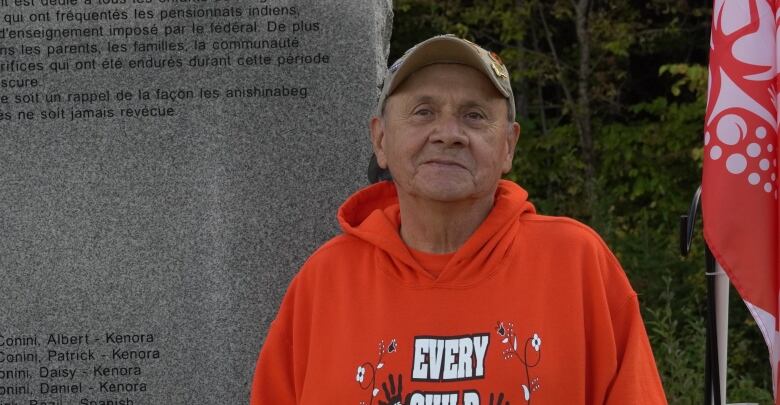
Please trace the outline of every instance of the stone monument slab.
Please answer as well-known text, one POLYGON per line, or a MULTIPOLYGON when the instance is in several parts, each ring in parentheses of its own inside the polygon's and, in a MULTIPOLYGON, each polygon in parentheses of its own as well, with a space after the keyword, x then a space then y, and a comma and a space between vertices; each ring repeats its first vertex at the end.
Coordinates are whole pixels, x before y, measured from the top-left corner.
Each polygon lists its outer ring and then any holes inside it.
POLYGON ((289 280, 312 250, 337 232, 335 210, 343 199, 363 184, 369 153, 367 122, 372 111, 388 48, 391 12, 390 0, 0 0, 0 297, 0 403, 22 405, 245 404, 257 353, 289 280))

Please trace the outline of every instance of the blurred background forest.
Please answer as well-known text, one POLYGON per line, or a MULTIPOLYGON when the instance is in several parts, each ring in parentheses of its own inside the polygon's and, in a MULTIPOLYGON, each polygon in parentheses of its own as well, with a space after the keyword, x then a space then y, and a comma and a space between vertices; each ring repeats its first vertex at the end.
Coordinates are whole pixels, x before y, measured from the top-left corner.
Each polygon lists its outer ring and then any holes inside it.
MULTIPOLYGON (((691 256, 685 259, 679 255, 679 216, 687 212, 692 196, 701 180, 703 127, 707 86, 707 66, 712 1, 693 0, 394 0, 394 21, 390 63, 415 43, 438 33, 455 33, 500 54, 511 72, 522 133, 512 172, 507 176, 525 187, 541 214, 572 216, 592 226, 602 235, 619 258, 640 298, 644 318, 670 404, 702 404, 704 395, 705 288, 703 246, 699 224, 691 256)), ((736 292, 732 289, 730 307, 728 389, 728 402, 754 402, 771 405, 771 375, 767 350, 759 331, 736 292)))

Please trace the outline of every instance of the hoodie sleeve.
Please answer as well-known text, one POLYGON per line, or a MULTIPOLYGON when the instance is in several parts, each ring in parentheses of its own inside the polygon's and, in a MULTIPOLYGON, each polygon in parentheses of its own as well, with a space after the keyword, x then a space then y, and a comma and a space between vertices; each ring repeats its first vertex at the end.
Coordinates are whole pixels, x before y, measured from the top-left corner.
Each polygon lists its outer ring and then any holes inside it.
POLYGON ((250 394, 250 405, 298 405, 298 381, 303 367, 296 367, 296 357, 293 346, 292 332, 294 321, 295 298, 296 292, 296 282, 294 279, 289 287, 276 318, 271 325, 257 361, 250 394))
POLYGON ((610 330, 609 336, 604 336, 602 340, 611 341, 613 348, 609 351, 612 374, 607 382, 603 404, 608 405, 628 404, 647 405, 663 405, 667 403, 641 313, 637 294, 631 286, 625 272, 617 259, 600 238, 601 250, 599 261, 605 283, 604 287, 607 301, 608 313, 606 321, 612 326, 603 330, 610 330))
POLYGON ((632 294, 622 308, 617 308, 613 313, 614 336, 616 348, 617 362, 617 369, 606 396, 605 404, 609 405, 628 404, 653 405, 667 404, 654 358, 640 313, 637 296, 632 294))

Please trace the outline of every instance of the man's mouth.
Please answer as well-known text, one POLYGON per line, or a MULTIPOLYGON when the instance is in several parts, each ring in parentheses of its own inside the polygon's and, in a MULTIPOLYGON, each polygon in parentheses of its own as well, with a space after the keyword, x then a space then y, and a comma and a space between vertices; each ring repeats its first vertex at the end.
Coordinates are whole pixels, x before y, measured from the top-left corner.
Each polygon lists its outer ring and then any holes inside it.
POLYGON ((455 167, 464 168, 465 170, 465 166, 455 160, 446 159, 442 159, 436 158, 438 159, 431 159, 426 161, 425 164, 435 165, 436 166, 455 167))

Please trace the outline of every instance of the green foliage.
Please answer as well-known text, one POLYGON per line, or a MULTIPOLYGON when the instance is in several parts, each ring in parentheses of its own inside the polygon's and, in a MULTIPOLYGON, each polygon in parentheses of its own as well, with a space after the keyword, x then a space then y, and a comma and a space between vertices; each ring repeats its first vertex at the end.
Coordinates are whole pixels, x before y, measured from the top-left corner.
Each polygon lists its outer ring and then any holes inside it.
POLYGON ((704 66, 698 65, 690 65, 681 63, 677 64, 662 65, 659 70, 659 74, 663 74, 667 73, 673 76, 679 76, 670 89, 673 96, 680 96, 684 88, 687 91, 700 97, 705 94, 708 77, 708 71, 704 66))
MULTIPOLYGON (((699 404, 703 402, 705 287, 702 237, 697 235, 689 259, 679 256, 679 215, 686 213, 692 196, 700 181, 703 150, 702 137, 707 85, 707 62, 711 3, 673 0, 605 0, 589 2, 586 43, 576 32, 577 15, 573 0, 396 0, 391 62, 414 44, 435 34, 453 33, 476 42, 500 54, 510 69, 517 100, 518 119, 523 129, 510 178, 525 186, 540 213, 573 216, 597 229, 618 256, 639 296, 647 329, 670 404, 699 404), (594 159, 587 163, 581 140, 581 101, 588 104, 594 159), (585 72, 588 78, 583 99, 579 88, 584 50, 589 50, 585 72), (596 185, 595 204, 588 204, 589 181, 596 185), (588 180, 589 165, 594 178, 588 180)), ((766 347, 755 324, 735 292, 731 297, 729 364, 729 402, 771 403, 771 376, 766 347)))
POLYGON ((696 387, 701 387, 704 374, 704 362, 705 330, 704 321, 700 314, 692 313, 691 305, 680 305, 680 300, 685 300, 685 296, 679 296, 672 287, 672 275, 667 275, 662 278, 664 290, 659 296, 658 307, 649 309, 646 325, 649 334, 655 337, 656 341, 654 348, 656 360, 667 395, 671 403, 696 405, 704 403, 703 389, 692 389, 696 387))

